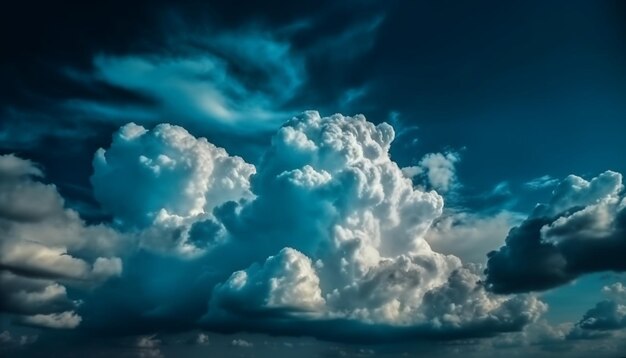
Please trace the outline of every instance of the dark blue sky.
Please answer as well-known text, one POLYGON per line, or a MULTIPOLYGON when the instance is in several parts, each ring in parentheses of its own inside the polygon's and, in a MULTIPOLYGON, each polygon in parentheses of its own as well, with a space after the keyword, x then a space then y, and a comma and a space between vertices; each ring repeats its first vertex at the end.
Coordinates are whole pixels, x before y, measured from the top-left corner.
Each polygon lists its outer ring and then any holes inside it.
POLYGON ((623 353, 626 300, 622 286, 626 247, 626 212, 621 176, 626 170, 626 4, 621 1, 516 2, 335 1, 261 2, 233 1, 58 3, 26 1, 4 5, 0 18, 0 155, 0 227, 0 275, 8 293, 0 295, 2 351, 43 356, 56 339, 89 356, 110 348, 117 355, 286 354, 296 347, 308 356, 418 353, 455 357, 460 346, 476 356, 504 355, 510 347, 529 354, 572 354, 583 344, 608 346, 606 356, 623 353), (479 312, 493 306, 487 321, 455 311, 444 317, 438 302, 479 312), (75 316, 49 316, 69 312, 82 320, 70 330, 52 330, 49 321, 76 322, 75 316), (479 299, 455 293, 461 281, 486 294, 479 299), (257 289, 239 285, 235 272, 244 272, 257 289), (64 257, 33 266, 24 257, 52 257, 64 257), (66 256, 81 261, 65 272, 66 256), (19 341, 20 334, 39 337, 36 343, 19 341), (391 318, 392 306, 410 319, 391 318), (451 314, 459 320, 450 329, 445 321, 451 314), (15 302, 39 302, 34 309, 15 302), (383 121, 396 131, 392 143, 389 131, 383 121), (322 315, 303 318, 301 311, 322 315), (360 118, 328 117, 336 113, 360 118))

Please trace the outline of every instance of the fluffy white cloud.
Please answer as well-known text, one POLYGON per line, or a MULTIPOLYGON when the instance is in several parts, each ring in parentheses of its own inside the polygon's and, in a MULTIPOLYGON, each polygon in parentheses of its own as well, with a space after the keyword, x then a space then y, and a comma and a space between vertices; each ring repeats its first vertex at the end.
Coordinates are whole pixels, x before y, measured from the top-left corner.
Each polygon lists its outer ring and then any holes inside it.
POLYGON ((575 175, 570 175, 561 181, 555 189, 550 200, 547 204, 541 204, 536 207, 533 216, 552 216, 560 214, 567 210, 578 207, 584 207, 612 200, 617 199, 619 193, 623 188, 621 174, 613 171, 607 171, 588 181, 575 175))
POLYGON ((129 225, 144 226, 151 225, 160 213, 185 218, 211 212, 217 206, 228 201, 249 197, 249 177, 254 171, 254 167, 244 162, 241 158, 229 156, 224 149, 216 147, 204 138, 195 138, 182 127, 162 124, 149 131, 131 122, 123 127, 114 135, 110 149, 99 149, 94 158, 94 172, 92 179, 95 194, 100 203, 119 220, 129 225))
POLYGON ((108 212, 114 215, 117 222, 126 227, 142 229, 146 228, 142 236, 143 242, 150 247, 176 245, 175 249, 185 252, 194 251, 195 246, 187 241, 190 228, 194 222, 209 219, 214 208, 229 201, 236 201, 251 197, 249 179, 256 169, 238 157, 229 156, 224 149, 216 147, 204 138, 195 138, 183 128, 166 124, 158 125, 152 131, 132 123, 122 127, 113 137, 113 142, 108 149, 99 149, 93 160, 94 173, 91 179, 96 198, 108 212))
POLYGON ((431 153, 424 156, 420 161, 418 167, 422 170, 409 169, 405 170, 405 173, 418 175, 417 174, 423 173, 429 185, 435 189, 443 192, 450 191, 456 183, 456 172, 455 165, 460 159, 459 154, 452 152, 446 153, 431 153))
POLYGON ((342 319, 404 327, 417 326, 439 329, 461 330, 481 324, 489 330, 519 329, 545 311, 545 305, 532 296, 506 297, 486 292, 480 282, 480 276, 466 269, 457 257, 433 251, 425 238, 432 224, 442 213, 443 199, 438 193, 418 190, 389 156, 389 149, 394 136, 393 128, 387 124, 373 125, 362 116, 348 117, 337 115, 322 118, 317 112, 308 112, 285 123, 272 140, 272 144, 257 167, 257 174, 252 179, 253 200, 221 210, 217 215, 231 236, 226 245, 255 252, 255 260, 279 251, 261 266, 254 264, 245 270, 236 272, 226 281, 215 288, 208 319, 217 307, 243 318, 252 311, 274 309, 282 314, 294 309, 315 312, 301 319, 342 319), (448 304, 436 309, 436 303, 448 300, 448 304))
POLYGON ((310 259, 294 249, 285 248, 275 256, 271 256, 261 265, 254 265, 245 270, 234 272, 228 280, 215 288, 211 304, 213 310, 226 306, 230 310, 235 310, 244 314, 248 311, 275 309, 301 311, 317 311, 325 304, 324 300, 321 296, 321 291, 319 285, 319 280, 310 259))
POLYGON ((68 299, 65 286, 70 285, 77 287, 93 286, 122 273, 122 263, 120 258, 113 256, 122 244, 118 233, 103 225, 86 225, 74 211, 64 208, 64 202, 54 185, 41 183, 37 179, 43 176, 42 171, 32 162, 10 155, 0 156, 0 280, 4 289, 0 292, 0 310, 18 314, 32 314, 21 319, 24 323, 54 328, 73 328, 80 323, 80 317, 71 310, 76 304, 68 299))

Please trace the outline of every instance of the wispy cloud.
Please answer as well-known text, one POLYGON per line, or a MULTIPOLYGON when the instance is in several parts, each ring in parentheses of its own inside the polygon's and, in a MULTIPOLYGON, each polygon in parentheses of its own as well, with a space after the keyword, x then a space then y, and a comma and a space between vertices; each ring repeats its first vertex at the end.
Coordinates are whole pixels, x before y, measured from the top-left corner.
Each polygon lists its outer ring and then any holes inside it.
MULTIPOLYGON (((157 119, 173 118, 182 123, 200 123, 209 126, 235 127, 239 131, 249 131, 276 127, 293 113, 286 105, 296 94, 306 79, 304 60, 292 53, 290 43, 277 40, 272 35, 261 32, 234 32, 199 38, 183 37, 178 45, 182 50, 169 49, 159 53, 132 53, 123 55, 99 54, 94 57, 92 73, 83 73, 83 82, 98 82, 133 92, 140 96, 151 99, 153 103, 131 104, 108 103, 101 101, 75 98, 65 101, 65 109, 93 114, 98 117, 121 122, 132 120, 153 121, 157 119)), ((70 71, 74 80, 81 76, 74 71, 70 71)))
POLYGON ((525 183, 524 182, 524 187, 530 190, 538 190, 546 188, 553 187, 559 183, 559 179, 551 177, 550 175, 543 175, 543 176, 535 178, 525 183))

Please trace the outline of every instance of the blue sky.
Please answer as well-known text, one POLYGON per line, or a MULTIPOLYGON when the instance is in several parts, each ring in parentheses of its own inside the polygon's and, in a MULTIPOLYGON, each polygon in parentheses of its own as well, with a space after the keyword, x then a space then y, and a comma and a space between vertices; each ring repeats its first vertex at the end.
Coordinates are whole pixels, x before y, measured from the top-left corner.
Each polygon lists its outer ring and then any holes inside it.
POLYGON ((8 6, 0 18, 5 54, 0 61, 0 203, 0 351, 9 356, 199 356, 203 355, 282 356, 388 356, 423 354, 446 357, 507 355, 572 356, 624 354, 626 329, 626 202, 621 172, 626 173, 626 28, 624 3, 610 1, 557 3, 453 2, 233 2, 109 2, 102 4, 25 2, 8 6))

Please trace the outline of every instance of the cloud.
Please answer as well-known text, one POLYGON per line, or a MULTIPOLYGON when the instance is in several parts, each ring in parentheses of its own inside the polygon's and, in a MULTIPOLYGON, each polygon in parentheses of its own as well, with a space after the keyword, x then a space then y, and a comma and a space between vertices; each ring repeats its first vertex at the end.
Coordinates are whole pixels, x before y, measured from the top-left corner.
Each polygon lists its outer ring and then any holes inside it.
POLYGON ((40 327, 56 329, 74 329, 81 323, 82 318, 73 311, 64 311, 66 312, 47 314, 40 314, 29 316, 25 316, 21 318, 21 323, 40 327))
POLYGON ((194 343, 198 345, 209 345, 210 343, 209 337, 208 335, 203 333, 199 333, 196 337, 194 343))
POLYGON ((294 54, 289 43, 276 39, 270 32, 252 31, 224 32, 215 31, 209 35, 195 36, 188 33, 172 36, 172 40, 164 45, 169 51, 147 53, 111 54, 98 54, 93 59, 93 73, 70 72, 73 79, 89 83, 101 83, 123 89, 148 100, 129 103, 102 102, 76 98, 65 101, 65 108, 73 112, 90 114, 120 123, 130 118, 150 122, 169 115, 184 123, 192 125, 207 124, 213 128, 235 128, 240 132, 274 129, 289 112, 284 109, 289 101, 297 94, 306 77, 304 60, 294 54))
POLYGON ((235 339, 231 341, 231 346, 238 347, 246 348, 250 348, 254 346, 253 343, 250 342, 242 339, 235 339))
POLYGON ((553 325, 544 320, 540 320, 536 322, 528 325, 522 331, 509 333, 493 338, 490 342, 492 346, 497 348, 514 349, 518 351, 524 350, 524 354, 533 354, 529 352, 533 347, 537 347, 545 353, 547 351, 562 354, 567 351, 578 350, 579 347, 574 347, 568 339, 570 333, 574 325, 569 322, 553 325))
POLYGON ((0 335, 0 351, 17 347, 23 347, 34 343, 38 340, 39 336, 37 335, 24 335, 16 336, 9 331, 4 329, 0 335))
POLYGON ((611 285, 603 287, 602 292, 610 298, 598 303, 586 312, 577 324, 571 335, 575 337, 589 338, 593 338, 597 336, 597 332, 607 332, 626 328, 626 288, 621 282, 617 282, 611 285))
MULTIPOLYGON (((113 214, 117 223, 125 227, 144 229, 143 241, 147 247, 159 247, 193 253, 206 247, 197 247, 198 242, 189 242, 188 237, 192 224, 205 221, 210 217, 214 208, 229 201, 236 201, 251 197, 249 179, 255 170, 253 166, 244 162, 240 157, 230 156, 224 149, 216 147, 204 138, 195 138, 181 127, 164 124, 148 130, 141 126, 131 123, 122 127, 113 137, 113 141, 109 148, 98 150, 93 161, 94 172, 91 178, 96 198, 107 212, 113 214), (180 236, 173 242, 162 234, 169 230, 171 236, 180 236), (173 249, 167 246, 176 245, 173 249)), ((209 229, 207 221, 203 227, 209 229)), ((203 230, 197 226, 195 230, 203 230)))
POLYGON ((548 175, 545 175, 540 177, 535 178, 523 184, 525 188, 532 190, 536 190, 553 187, 557 185, 561 181, 548 175))
POLYGON ((459 153, 451 152, 445 153, 430 153, 424 156, 416 166, 410 166, 402 168, 402 171, 406 177, 417 180, 426 186, 444 193, 458 186, 455 167, 456 163, 460 161, 459 153))
POLYGON ((325 304, 319 285, 319 280, 310 259, 299 252, 286 247, 275 256, 270 256, 261 267, 254 265, 244 271, 235 271, 225 283, 217 286, 214 290, 211 302, 211 309, 215 310, 223 307, 228 310, 244 314, 260 310, 285 309, 296 311, 315 311, 325 304))
POLYGON ((419 166, 424 174, 430 187, 442 192, 446 192, 453 188, 455 184, 456 176, 455 164, 460 161, 460 157, 457 153, 451 152, 446 153, 431 153, 424 156, 420 161, 419 166))
POLYGON ((558 184, 547 204, 538 205, 527 219, 509 232, 504 246, 488 254, 487 275, 487 284, 491 290, 502 293, 523 292, 553 288, 568 282, 586 273, 606 271, 626 271, 626 265, 621 254, 626 248, 626 202, 623 191, 622 175, 608 170, 589 181, 576 176, 570 175, 558 184))
POLYGON ((120 276, 122 272, 121 258, 114 256, 121 245, 121 239, 118 233, 103 225, 86 225, 74 211, 64 208, 64 202, 54 185, 41 183, 43 172, 32 162, 10 155, 0 156, 0 280, 4 289, 0 292, 0 311, 26 316, 19 319, 22 323, 53 328, 75 328, 80 322, 80 317, 72 311, 77 304, 68 298, 66 285, 79 289, 97 286, 109 278, 120 276))
MULTIPOLYGON (((202 321, 214 330, 222 324, 245 330, 267 330, 284 332, 277 320, 297 319, 299 329, 307 334, 328 337, 319 327, 335 319, 363 326, 355 330, 367 335, 367 325, 410 331, 415 335, 437 334, 444 336, 456 333, 480 335, 519 329, 538 318, 547 307, 532 296, 497 296, 485 291, 476 272, 465 268, 459 258, 433 251, 425 238, 431 225, 442 213, 443 198, 434 191, 426 192, 418 190, 389 156, 389 146, 394 137, 393 128, 387 124, 373 125, 362 116, 348 117, 340 115, 322 117, 316 112, 308 112, 285 123, 272 140, 272 144, 257 167, 257 174, 250 179, 254 199, 237 204, 226 205, 216 210, 216 219, 222 222, 229 236, 223 247, 216 248, 216 256, 234 255, 240 260, 248 254, 248 261, 266 261, 262 265, 252 264, 248 269, 236 272, 214 289, 209 311, 202 321), (450 303, 435 310, 436 303, 446 300, 450 303)), ((336 328, 337 336, 358 336, 336 328)))
POLYGON ((158 339, 155 339, 156 335, 149 335, 137 338, 135 346, 136 346, 138 355, 141 358, 159 358, 164 357, 160 349, 162 341, 158 339))
MULTIPOLYGON (((452 339, 493 336, 503 332, 518 331, 539 318, 547 306, 532 295, 498 295, 486 290, 479 269, 451 254, 438 252, 429 245, 429 232, 443 213, 443 197, 435 191, 416 187, 389 155, 395 132, 387 123, 374 124, 361 115, 349 117, 338 114, 326 118, 311 110, 286 122, 272 138, 270 146, 255 167, 177 126, 162 124, 150 129, 131 123, 122 127, 114 136, 110 146, 95 153, 92 181, 96 198, 112 217, 111 225, 85 226, 76 213, 57 205, 54 212, 62 217, 62 229, 75 225, 81 235, 69 240, 66 235, 52 236, 56 244, 38 239, 21 243, 20 249, 3 251, 7 263, 22 269, 11 268, 11 274, 39 280, 21 282, 33 308, 25 320, 50 327, 63 318, 85 316, 86 329, 131 334, 145 334, 156 329, 169 330, 204 329, 223 333, 250 332, 290 335, 306 335, 328 340, 375 343, 416 339, 452 339), (119 275, 115 284, 104 285, 94 294, 82 293, 79 316, 64 287, 75 281, 87 282, 90 288, 119 275), (82 238, 109 233, 110 239, 87 245, 82 238), (122 237, 126 241, 124 263, 113 254, 121 249, 115 242, 122 237), (47 311, 39 312, 42 300, 48 302, 47 311), (100 312, 103 304, 107 304, 107 315, 100 312)), ((19 180, 32 185, 46 186, 27 176, 19 180)), ((480 224, 480 220, 464 217, 467 226, 480 224)), ((443 236, 451 228, 442 225, 438 235, 443 236)), ((139 351, 150 354, 149 346, 139 351)), ((17 284, 10 294, 19 292, 17 284)))
POLYGON ((0 308, 6 312, 13 312, 21 314, 48 313, 63 311, 74 307, 74 302, 67 297, 66 287, 52 280, 25 277, 16 275, 9 271, 2 271, 0 274, 0 280, 4 292, 0 296, 0 308))
POLYGON ((624 300, 626 301, 626 286, 620 282, 617 282, 613 284, 608 286, 604 286, 602 290, 603 293, 614 298, 624 300))
POLYGON ((587 311, 581 320, 578 324, 579 327, 589 330, 598 330, 602 331, 607 330, 614 330, 626 327, 626 305, 610 300, 606 300, 601 302, 597 303, 595 307, 587 311))
POLYGON ((498 248, 503 244, 504 239, 510 228, 518 224, 523 220, 523 215, 505 210, 492 215, 459 211, 453 211, 446 213, 436 220, 431 228, 427 233, 425 238, 435 251, 456 256, 467 262, 482 264, 486 262, 486 253, 498 248))

